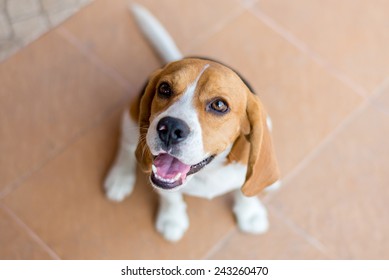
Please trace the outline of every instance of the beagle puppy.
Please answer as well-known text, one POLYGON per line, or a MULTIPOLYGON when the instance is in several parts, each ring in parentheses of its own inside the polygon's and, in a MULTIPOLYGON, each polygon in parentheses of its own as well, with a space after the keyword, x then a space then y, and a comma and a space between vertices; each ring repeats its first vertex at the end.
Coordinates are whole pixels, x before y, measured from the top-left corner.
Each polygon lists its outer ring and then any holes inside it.
POLYGON ((278 185, 279 173, 270 133, 270 120, 259 98, 244 79, 234 70, 216 61, 204 58, 183 58, 169 35, 155 18, 145 8, 134 4, 131 9, 139 26, 147 38, 166 63, 166 65, 152 73, 145 87, 137 99, 130 104, 130 108, 124 112, 122 120, 120 147, 115 161, 105 181, 105 189, 108 198, 114 201, 121 201, 131 193, 135 180, 137 165, 148 175, 151 186, 158 192, 160 199, 155 229, 170 241, 176 241, 182 238, 189 225, 189 221, 183 195, 190 195, 210 199, 229 192, 234 192, 234 205, 233 210, 240 230, 250 233, 261 233, 267 230, 268 226, 266 209, 255 195, 269 185, 278 185))

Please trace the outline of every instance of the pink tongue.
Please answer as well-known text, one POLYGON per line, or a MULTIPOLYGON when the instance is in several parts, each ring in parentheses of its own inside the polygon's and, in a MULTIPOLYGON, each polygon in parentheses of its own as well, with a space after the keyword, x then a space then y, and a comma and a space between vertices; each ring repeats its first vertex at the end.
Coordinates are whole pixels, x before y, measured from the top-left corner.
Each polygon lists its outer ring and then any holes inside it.
POLYGON ((186 178, 186 174, 190 171, 190 166, 183 163, 174 157, 166 153, 158 155, 155 159, 154 162, 155 167, 157 167, 157 171, 158 175, 164 178, 169 179, 174 178, 178 173, 182 173, 181 178, 184 179, 186 178))

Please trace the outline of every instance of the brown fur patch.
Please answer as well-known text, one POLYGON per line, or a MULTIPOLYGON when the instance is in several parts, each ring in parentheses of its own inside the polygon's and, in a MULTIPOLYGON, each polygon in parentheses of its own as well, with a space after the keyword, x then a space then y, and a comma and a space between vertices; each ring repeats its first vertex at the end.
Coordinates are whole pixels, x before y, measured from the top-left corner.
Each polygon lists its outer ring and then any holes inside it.
POLYGON ((185 59, 180 61, 171 63, 166 66, 161 73, 161 77, 158 82, 155 91, 161 83, 166 82, 170 85, 173 91, 172 97, 168 99, 163 99, 155 96, 151 105, 151 117, 150 122, 162 111, 166 110, 169 107, 179 99, 180 99, 189 85, 193 83, 201 71, 205 64, 203 61, 196 59, 185 59))
POLYGON ((250 143, 250 149, 247 167, 246 180, 242 188, 242 192, 247 196, 253 196, 259 193, 264 188, 276 182, 279 178, 279 170, 270 133, 268 129, 266 121, 267 115, 258 97, 253 95, 249 95, 246 110, 248 122, 250 123, 250 132, 247 136, 247 138, 250 143))
POLYGON ((129 114, 132 120, 136 122, 138 122, 139 118, 140 110, 140 104, 141 96, 143 95, 138 95, 138 96, 131 101, 130 100, 129 110, 129 114))
POLYGON ((227 164, 228 163, 238 162, 245 165, 248 163, 249 152, 250 144, 246 139, 246 137, 242 134, 241 134, 234 143, 230 152, 227 158, 228 160, 227 164))

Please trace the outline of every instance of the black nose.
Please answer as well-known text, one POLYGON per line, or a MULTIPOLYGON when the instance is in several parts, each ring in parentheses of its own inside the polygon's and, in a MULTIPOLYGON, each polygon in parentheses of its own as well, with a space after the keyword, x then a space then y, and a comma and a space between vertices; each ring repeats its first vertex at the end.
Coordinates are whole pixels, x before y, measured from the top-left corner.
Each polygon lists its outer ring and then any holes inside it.
POLYGON ((183 121, 179 119, 171 117, 164 117, 158 122, 157 127, 157 131, 160 139, 164 144, 167 149, 176 144, 186 139, 190 132, 188 125, 183 121))

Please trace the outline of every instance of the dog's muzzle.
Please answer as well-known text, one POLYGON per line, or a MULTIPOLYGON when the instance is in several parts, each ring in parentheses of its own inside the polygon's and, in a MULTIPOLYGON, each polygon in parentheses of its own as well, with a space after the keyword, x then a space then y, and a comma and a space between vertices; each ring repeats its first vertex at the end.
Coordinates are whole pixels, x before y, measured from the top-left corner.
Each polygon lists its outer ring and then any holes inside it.
POLYGON ((155 157, 152 167, 152 172, 150 176, 150 180, 154 186, 163 189, 170 190, 182 185, 186 182, 187 176, 194 174, 198 172, 213 160, 215 156, 211 156, 194 165, 188 165, 183 163, 178 159, 174 157, 167 153, 162 153, 155 157))
POLYGON ((170 190, 182 185, 186 182, 186 177, 199 171, 209 163, 211 162, 214 156, 208 157, 194 165, 186 164, 176 157, 177 149, 180 143, 187 139, 191 131, 188 125, 183 120, 172 117, 163 117, 158 123, 156 128, 160 142, 161 148, 164 152, 161 153, 154 157, 150 179, 154 186, 160 188, 170 190))

